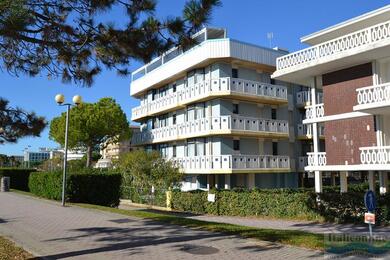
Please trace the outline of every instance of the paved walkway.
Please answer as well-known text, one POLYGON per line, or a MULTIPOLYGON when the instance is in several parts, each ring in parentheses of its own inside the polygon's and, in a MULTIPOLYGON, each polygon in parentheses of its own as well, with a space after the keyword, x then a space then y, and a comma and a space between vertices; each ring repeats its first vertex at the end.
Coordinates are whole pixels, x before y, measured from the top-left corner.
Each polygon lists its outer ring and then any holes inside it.
MULTIPOLYGON (((301 221, 285 220, 244 217, 217 216, 205 215, 195 215, 183 213, 177 213, 171 212, 171 214, 177 215, 182 217, 212 222, 234 224, 244 226, 259 228, 264 228, 286 230, 300 230, 314 233, 325 234, 329 233, 361 235, 369 235, 368 226, 367 224, 360 225, 348 224, 321 223, 309 221, 301 221)), ((383 235, 390 238, 390 227, 374 227, 373 230, 376 235, 383 235)), ((135 210, 143 208, 140 208, 124 205, 120 207, 135 210)))
POLYGON ((324 258, 322 254, 315 251, 246 239, 210 232, 190 229, 173 225, 162 224, 154 221, 125 217, 121 215, 75 207, 61 207, 58 203, 37 199, 14 193, 0 193, 0 234, 10 238, 23 247, 37 256, 41 256, 48 259, 166 259, 267 259, 317 259, 324 258))

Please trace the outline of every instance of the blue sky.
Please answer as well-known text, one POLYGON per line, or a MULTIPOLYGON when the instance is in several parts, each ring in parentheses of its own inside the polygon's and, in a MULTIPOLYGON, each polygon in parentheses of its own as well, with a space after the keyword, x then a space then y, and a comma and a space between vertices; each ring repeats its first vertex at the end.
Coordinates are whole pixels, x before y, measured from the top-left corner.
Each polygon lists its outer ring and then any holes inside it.
MULTIPOLYGON (((306 47, 300 43, 299 38, 303 36, 353 17, 389 4, 390 1, 376 0, 328 0, 324 1, 304 0, 295 1, 287 0, 274 0, 270 1, 260 0, 223 0, 223 6, 217 9, 214 14, 210 26, 227 28, 228 37, 268 47, 267 32, 273 32, 274 38, 271 46, 278 46, 293 51, 306 47)), ((9 100, 13 106, 19 106, 29 111, 33 111, 49 120, 61 113, 64 109, 55 105, 54 96, 58 93, 63 93, 69 101, 76 94, 82 95, 86 102, 94 102, 103 97, 111 96, 120 104, 130 120, 131 108, 139 103, 129 95, 130 78, 118 77, 114 71, 104 71, 96 80, 92 88, 85 88, 72 84, 62 84, 60 80, 48 80, 44 75, 33 78, 22 75, 15 77, 9 75, 5 72, 0 71, 0 96, 9 100)), ((0 145, 0 153, 12 155, 17 154, 22 154, 22 150, 30 144, 30 150, 36 150, 40 147, 55 147, 59 145, 49 140, 47 128, 39 138, 26 138, 19 140, 17 144, 10 144, 0 145)), ((158 16, 179 15, 185 0, 159 0, 157 14, 158 16)), ((110 17, 116 17, 120 21, 121 17, 125 18, 121 11, 115 9, 114 14, 103 18, 110 21, 110 17)), ((140 64, 134 61, 129 69, 136 69, 140 64)))

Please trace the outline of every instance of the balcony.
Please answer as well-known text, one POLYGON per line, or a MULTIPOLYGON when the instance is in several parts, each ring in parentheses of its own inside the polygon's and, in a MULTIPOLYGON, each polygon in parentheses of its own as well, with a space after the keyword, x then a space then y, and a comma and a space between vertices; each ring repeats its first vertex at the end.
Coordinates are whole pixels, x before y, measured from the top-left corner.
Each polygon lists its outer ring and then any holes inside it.
POLYGON ((390 146, 378 146, 376 147, 366 147, 360 148, 360 156, 361 164, 368 165, 387 165, 387 169, 389 169, 390 161, 390 146))
MULTIPOLYGON (((311 139, 313 138, 312 129, 312 125, 300 124, 298 124, 297 127, 297 138, 301 140, 306 140, 311 139)), ((325 129, 323 125, 319 125, 318 128, 318 134, 320 138, 325 138, 324 131, 325 129)))
POLYGON ((211 117, 203 118, 170 126, 153 129, 148 131, 133 134, 132 144, 139 145, 172 141, 189 138, 211 135, 226 135, 230 134, 248 136, 253 136, 267 138, 288 138, 289 134, 289 126, 287 121, 279 120, 265 119, 237 116, 221 116, 217 117, 211 117))
POLYGON ((307 153, 308 157, 308 166, 325 166, 327 165, 326 156, 326 152, 320 152, 316 153, 312 152, 311 153, 307 153))
POLYGON ((372 114, 389 114, 390 112, 389 108, 390 104, 390 83, 386 83, 384 84, 371 86, 369 87, 365 87, 357 89, 357 105, 352 108, 356 111, 364 112, 372 114))
POLYGON ((217 97, 229 96, 233 98, 244 100, 250 100, 267 104, 285 104, 288 102, 287 97, 287 88, 283 86, 247 80, 225 77, 215 79, 205 80, 191 86, 185 86, 185 89, 167 95, 154 100, 148 104, 146 104, 133 108, 132 113, 132 120, 136 120, 140 118, 157 114, 180 108, 190 103, 210 99, 217 97))
POLYGON ((390 21, 386 21, 342 36, 284 56, 277 58, 277 70, 273 75, 274 78, 285 81, 302 84, 310 77, 321 74, 328 71, 364 63, 386 56, 390 48, 389 42, 390 36, 390 21))
MULTIPOLYGON (((296 92, 296 97, 297 103, 295 104, 299 107, 303 107, 310 106, 311 104, 311 93, 308 89, 307 91, 301 91, 297 93, 296 92)), ((323 93, 317 93, 317 103, 322 103, 323 101, 323 93)))
POLYGON ((197 156, 178 158, 172 158, 171 160, 181 167, 185 173, 222 173, 220 174, 247 172, 290 172, 290 160, 288 156, 258 155, 219 155, 217 156, 197 156))
POLYGON ((306 118, 304 121, 304 123, 321 122, 325 115, 324 110, 324 104, 322 103, 320 104, 308 106, 307 105, 305 114, 306 118))
POLYGON ((137 96, 159 84, 162 82, 177 78, 182 74, 191 69, 202 64, 209 64, 215 62, 215 60, 220 59, 232 61, 237 60, 244 63, 248 62, 263 67, 272 69, 276 64, 276 58, 284 54, 285 52, 257 46, 228 38, 222 38, 218 39, 212 39, 206 40, 200 43, 186 51, 181 53, 180 49, 172 50, 133 72, 130 93, 133 96, 137 96))

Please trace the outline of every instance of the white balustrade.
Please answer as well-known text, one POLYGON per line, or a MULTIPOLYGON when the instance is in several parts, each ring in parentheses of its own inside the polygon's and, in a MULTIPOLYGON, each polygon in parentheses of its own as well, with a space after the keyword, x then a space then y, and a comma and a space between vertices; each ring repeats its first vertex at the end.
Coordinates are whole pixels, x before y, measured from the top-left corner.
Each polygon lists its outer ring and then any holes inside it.
POLYGON ((174 162, 185 171, 204 170, 234 170, 257 169, 290 169, 290 160, 288 156, 259 155, 218 155, 216 156, 192 156, 180 158, 170 158, 174 162))
POLYGON ((159 112, 176 107, 180 104, 186 104, 201 99, 210 95, 214 95, 230 93, 235 94, 243 94, 253 96, 258 96, 265 97, 287 101, 287 88, 284 86, 276 85, 241 79, 225 77, 215 79, 205 80, 190 86, 185 86, 184 89, 158 98, 150 102, 150 103, 139 106, 132 109, 132 120, 146 116, 150 114, 159 112))
POLYGON ((362 164, 390 164, 390 146, 380 146, 374 147, 376 146, 372 147, 364 147, 360 148, 360 159, 362 164))
POLYGON ((324 117, 324 104, 322 103, 323 104, 319 104, 312 106, 310 106, 306 107, 306 119, 311 119, 324 117))
POLYGON ((382 103, 386 102, 390 105, 390 83, 386 83, 384 84, 371 86, 367 87, 359 88, 355 91, 357 91, 357 101, 358 105, 364 105, 369 104, 376 105, 384 104, 382 103))
POLYGON ((339 58, 341 54, 347 54, 352 50, 385 40, 390 39, 390 21, 382 23, 360 30, 345 35, 311 47, 277 58, 277 71, 289 70, 293 70, 302 65, 307 65, 314 61, 321 62, 321 60, 328 60, 332 57, 339 58))
POLYGON ((198 135, 207 134, 219 130, 237 130, 241 131, 264 132, 278 133, 287 134, 289 131, 289 126, 287 121, 281 120, 263 119, 239 116, 233 115, 235 116, 230 116, 208 117, 186 122, 171 126, 162 127, 133 134, 132 143, 136 145, 154 142, 161 142, 174 140, 180 137, 185 138, 194 137, 198 135))
POLYGON ((308 166, 325 166, 327 164, 326 157, 326 152, 320 152, 316 153, 312 152, 311 153, 307 153, 308 157, 308 166))

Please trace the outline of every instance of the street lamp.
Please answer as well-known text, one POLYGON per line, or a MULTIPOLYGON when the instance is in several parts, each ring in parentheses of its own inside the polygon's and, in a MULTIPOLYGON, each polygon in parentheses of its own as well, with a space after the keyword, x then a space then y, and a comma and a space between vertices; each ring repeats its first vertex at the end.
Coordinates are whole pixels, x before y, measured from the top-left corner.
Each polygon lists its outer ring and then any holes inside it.
MULTIPOLYGON (((65 98, 63 94, 57 94, 55 97, 55 101, 56 101, 58 105, 67 107, 66 118, 65 135, 64 156, 63 178, 62 189, 62 206, 65 206, 65 195, 66 183, 67 163, 67 159, 68 133, 69 119, 70 107, 73 105, 70 103, 63 103, 65 102, 65 98)), ((82 100, 81 96, 77 95, 75 95, 72 100, 75 105, 77 106, 81 104, 82 100)))

